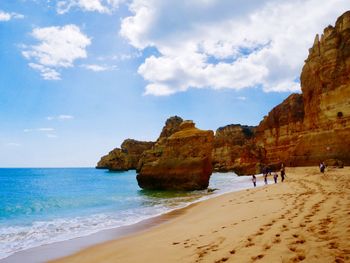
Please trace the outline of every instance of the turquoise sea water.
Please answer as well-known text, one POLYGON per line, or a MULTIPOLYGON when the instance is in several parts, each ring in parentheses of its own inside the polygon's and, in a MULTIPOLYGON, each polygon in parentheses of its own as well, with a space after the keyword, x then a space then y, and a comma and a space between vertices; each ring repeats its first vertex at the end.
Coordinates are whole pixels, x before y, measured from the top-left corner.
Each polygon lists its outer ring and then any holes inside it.
POLYGON ((251 187, 250 177, 237 177, 234 173, 213 174, 210 181, 210 188, 219 188, 213 193, 208 193, 208 191, 180 192, 145 191, 139 188, 137 184, 135 171, 119 172, 109 172, 105 170, 99 170, 92 168, 38 168, 32 169, 25 168, 21 169, 0 169, 0 259, 8 256, 16 252, 41 245, 88 235, 106 229, 132 224, 190 204, 194 202, 232 191, 240 190, 251 187))

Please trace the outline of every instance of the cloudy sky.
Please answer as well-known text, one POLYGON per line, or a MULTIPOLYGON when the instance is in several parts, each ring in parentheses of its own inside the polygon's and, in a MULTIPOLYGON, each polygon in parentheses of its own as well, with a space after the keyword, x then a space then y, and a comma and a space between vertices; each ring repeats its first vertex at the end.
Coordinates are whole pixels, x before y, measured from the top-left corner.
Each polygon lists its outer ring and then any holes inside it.
POLYGON ((324 27, 335 23, 336 18, 350 8, 350 1, 344 0, 306 0, 146 0, 0 0, 0 7, 0 167, 27 167, 94 166, 100 156, 117 146, 126 138, 155 141, 167 117, 175 115, 194 120, 199 128, 214 130, 221 126, 234 123, 257 125, 265 114, 293 92, 300 92, 299 79, 301 68, 316 34, 321 34, 324 27))

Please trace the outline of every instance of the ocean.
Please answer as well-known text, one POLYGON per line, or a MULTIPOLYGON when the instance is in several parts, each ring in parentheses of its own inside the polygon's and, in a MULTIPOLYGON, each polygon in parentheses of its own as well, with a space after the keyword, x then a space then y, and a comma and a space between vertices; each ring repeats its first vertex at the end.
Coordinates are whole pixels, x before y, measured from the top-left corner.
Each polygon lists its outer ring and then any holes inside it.
POLYGON ((46 244, 67 240, 92 234, 102 230, 129 225, 157 216, 175 209, 181 208, 193 203, 229 192, 236 191, 253 187, 249 177, 239 177, 233 173, 215 173, 211 176, 209 188, 218 189, 212 192, 206 190, 189 192, 149 191, 140 189, 137 184, 135 171, 117 172, 87 168, 1 168, 0 173, 0 259, 7 257, 16 252, 46 244))

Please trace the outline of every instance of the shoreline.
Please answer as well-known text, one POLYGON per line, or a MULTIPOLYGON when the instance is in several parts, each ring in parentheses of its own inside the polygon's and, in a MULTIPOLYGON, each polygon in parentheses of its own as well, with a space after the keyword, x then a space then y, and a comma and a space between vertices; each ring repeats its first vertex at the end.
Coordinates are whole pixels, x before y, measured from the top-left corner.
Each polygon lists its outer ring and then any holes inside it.
MULTIPOLYGON (((194 201, 186 204, 182 207, 176 208, 161 214, 155 215, 149 218, 143 219, 141 221, 127 225, 114 227, 106 229, 98 230, 97 232, 82 236, 60 241, 57 241, 22 250, 14 253, 4 258, 0 259, 0 263, 10 263, 23 262, 24 258, 27 263, 34 262, 44 262, 69 256, 82 250, 93 246, 132 235, 141 233, 148 230, 170 221, 174 218, 179 216, 184 213, 193 206, 198 205, 196 204, 228 194, 243 191, 247 188, 243 189, 232 189, 232 191, 219 193, 218 194, 214 193, 210 195, 205 195, 194 201)), ((258 175, 257 178, 262 180, 262 175, 258 175)))
POLYGON ((310 262, 345 262, 350 261, 350 184, 349 180, 350 168, 336 169, 329 168, 324 175, 320 173, 317 167, 286 168, 287 177, 285 182, 226 194, 200 202, 186 210, 186 212, 168 222, 142 232, 92 246, 68 257, 61 258, 52 262, 142 262, 146 261, 159 262, 256 262, 297 262, 301 261, 310 262))
POLYGON ((193 206, 197 205, 197 203, 192 203, 184 207, 172 210, 172 211, 146 219, 136 223, 128 225, 101 230, 95 233, 89 235, 51 243, 19 251, 5 258, 0 259, 0 263, 7 263, 24 262, 28 263, 35 262, 46 262, 68 256, 90 247, 107 242, 120 239, 127 236, 138 234, 151 229, 159 225, 164 224, 176 217, 177 217, 184 213, 193 206))

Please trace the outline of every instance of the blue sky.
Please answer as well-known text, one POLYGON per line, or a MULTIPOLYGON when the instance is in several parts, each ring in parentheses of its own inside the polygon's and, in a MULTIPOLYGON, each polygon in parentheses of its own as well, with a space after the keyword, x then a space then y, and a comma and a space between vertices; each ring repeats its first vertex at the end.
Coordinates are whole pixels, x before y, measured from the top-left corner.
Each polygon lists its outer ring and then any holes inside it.
POLYGON ((321 6, 316 0, 298 1, 267 0, 255 1, 198 0, 180 1, 140 0, 63 0, 57 1, 35 0, 1 0, 0 5, 0 60, 1 64, 0 83, 0 167, 37 167, 94 166, 101 155, 118 146, 126 137, 142 140, 156 140, 167 117, 175 115, 194 120, 199 128, 216 130, 218 127, 233 123, 257 125, 264 115, 292 92, 300 92, 299 77, 304 60, 316 34, 321 33, 324 27, 335 22, 337 17, 350 8, 348 1, 332 0, 321 6))

